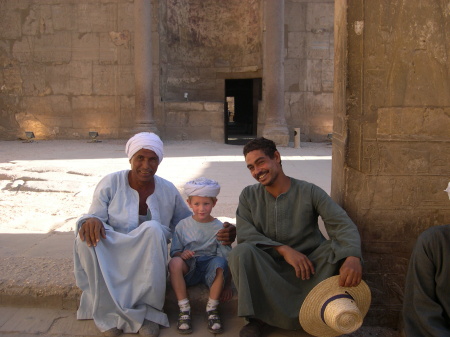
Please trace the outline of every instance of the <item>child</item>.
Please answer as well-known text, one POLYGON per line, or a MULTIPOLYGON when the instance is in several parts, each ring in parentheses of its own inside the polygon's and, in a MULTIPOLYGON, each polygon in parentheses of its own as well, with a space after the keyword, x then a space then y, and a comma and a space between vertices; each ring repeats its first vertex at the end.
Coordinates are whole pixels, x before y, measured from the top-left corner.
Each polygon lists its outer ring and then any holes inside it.
POLYGON ((187 183, 184 188, 188 197, 187 202, 193 211, 193 215, 180 221, 177 225, 173 237, 170 253, 171 258, 169 265, 171 283, 177 298, 180 309, 178 321, 178 332, 182 334, 192 334, 190 307, 186 287, 194 285, 201 282, 207 285, 210 289, 209 299, 206 308, 208 323, 208 330, 215 334, 222 333, 223 329, 217 308, 220 300, 230 300, 232 294, 228 266, 226 258, 232 247, 222 245, 216 238, 216 234, 223 226, 222 222, 211 216, 211 212, 217 201, 216 197, 220 191, 220 185, 215 181, 201 177, 187 183))

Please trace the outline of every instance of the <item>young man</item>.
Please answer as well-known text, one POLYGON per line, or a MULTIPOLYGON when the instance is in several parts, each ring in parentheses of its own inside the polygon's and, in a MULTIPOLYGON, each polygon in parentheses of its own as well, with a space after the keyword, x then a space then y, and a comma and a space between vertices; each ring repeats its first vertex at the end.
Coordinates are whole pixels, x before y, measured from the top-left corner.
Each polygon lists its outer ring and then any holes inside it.
POLYGON ((238 315, 246 318, 249 322, 240 332, 241 337, 260 337, 266 324, 286 329, 299 329, 299 310, 305 298, 311 289, 323 280, 339 273, 339 284, 346 287, 359 285, 362 275, 360 238, 357 228, 342 208, 335 203, 322 189, 313 184, 286 176, 281 166, 281 156, 273 141, 263 138, 258 138, 249 142, 244 148, 245 161, 252 176, 257 180, 258 184, 246 187, 241 193, 236 218, 238 244, 231 252, 229 258, 230 269, 238 291, 238 315), (318 215, 322 217, 330 239, 326 240, 318 228, 318 215))

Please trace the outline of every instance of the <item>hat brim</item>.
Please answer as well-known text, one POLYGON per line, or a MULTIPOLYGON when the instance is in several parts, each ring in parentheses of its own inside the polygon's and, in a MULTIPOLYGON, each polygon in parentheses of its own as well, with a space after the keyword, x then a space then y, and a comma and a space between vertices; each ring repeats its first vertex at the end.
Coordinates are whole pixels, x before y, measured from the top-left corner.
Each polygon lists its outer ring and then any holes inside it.
POLYGON ((339 275, 328 278, 321 282, 312 289, 302 304, 299 315, 299 320, 302 327, 306 332, 314 336, 331 337, 342 335, 342 333, 331 328, 321 319, 321 312, 323 304, 331 297, 337 294, 343 294, 347 293, 351 295, 355 301, 361 313, 362 317, 366 315, 369 309, 371 301, 371 293, 367 284, 363 280, 357 287, 339 287, 339 275))

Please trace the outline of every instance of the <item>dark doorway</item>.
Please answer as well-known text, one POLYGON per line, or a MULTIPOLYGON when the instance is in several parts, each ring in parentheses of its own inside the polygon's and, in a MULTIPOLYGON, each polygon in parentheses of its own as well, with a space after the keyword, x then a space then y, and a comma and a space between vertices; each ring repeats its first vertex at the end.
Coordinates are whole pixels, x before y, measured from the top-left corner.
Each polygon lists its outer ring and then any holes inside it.
POLYGON ((257 131, 258 101, 261 100, 262 92, 262 79, 231 79, 225 80, 225 109, 224 113, 225 131, 225 144, 244 145, 251 139, 256 137, 257 131))

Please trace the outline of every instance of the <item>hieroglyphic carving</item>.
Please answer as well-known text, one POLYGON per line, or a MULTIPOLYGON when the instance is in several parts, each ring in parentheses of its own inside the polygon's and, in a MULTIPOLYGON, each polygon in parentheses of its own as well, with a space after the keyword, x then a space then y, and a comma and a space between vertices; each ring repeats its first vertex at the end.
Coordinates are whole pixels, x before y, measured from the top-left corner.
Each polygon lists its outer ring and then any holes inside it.
POLYGON ((448 42, 449 16, 448 2, 439 0, 417 1, 402 0, 399 4, 398 13, 392 23, 392 27, 396 27, 392 37, 392 46, 391 55, 392 61, 387 80, 387 106, 415 106, 432 105, 437 106, 450 105, 450 95, 448 95, 450 89, 449 66, 449 50, 450 46, 448 42))

